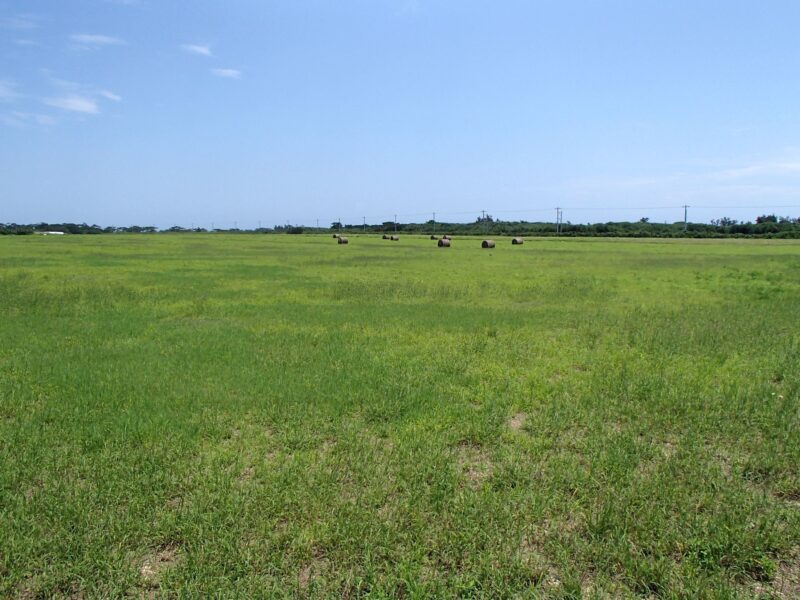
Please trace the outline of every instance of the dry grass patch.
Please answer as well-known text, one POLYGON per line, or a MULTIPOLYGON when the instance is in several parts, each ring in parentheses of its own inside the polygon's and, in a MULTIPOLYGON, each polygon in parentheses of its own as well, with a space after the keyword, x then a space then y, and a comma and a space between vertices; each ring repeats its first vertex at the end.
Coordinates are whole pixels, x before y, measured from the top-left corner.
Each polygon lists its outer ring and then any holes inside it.
POLYGON ((775 577, 770 583, 758 583, 753 587, 754 596, 761 597, 765 597, 777 600, 795 600, 800 597, 800 548, 796 548, 790 555, 788 559, 780 562, 777 569, 775 577))
POLYGON ((179 546, 171 544, 167 544, 157 551, 147 555, 141 560, 139 570, 140 576, 147 587, 151 589, 157 588, 164 574, 164 573, 178 565, 182 559, 179 546))
POLYGON ((458 463, 460 468, 466 479, 468 485, 473 489, 477 489, 493 474, 493 465, 488 454, 482 446, 465 443, 461 443, 458 448, 458 463))
POLYGON ((252 464, 243 469, 238 478, 238 482, 244 482, 248 481, 252 479, 255 473, 255 468, 252 464))
POLYGON ((518 431, 522 430, 527 420, 527 414, 520 412, 511 417, 508 422, 508 427, 513 431, 518 431))
POLYGON ((311 561, 310 561, 303 566, 298 574, 298 586, 303 591, 307 591, 315 579, 322 577, 329 569, 329 562, 322 552, 317 551, 311 561))
POLYGON ((772 590, 781 599, 800 598, 800 551, 795 551, 788 561, 783 562, 779 565, 775 579, 772 584, 772 590))

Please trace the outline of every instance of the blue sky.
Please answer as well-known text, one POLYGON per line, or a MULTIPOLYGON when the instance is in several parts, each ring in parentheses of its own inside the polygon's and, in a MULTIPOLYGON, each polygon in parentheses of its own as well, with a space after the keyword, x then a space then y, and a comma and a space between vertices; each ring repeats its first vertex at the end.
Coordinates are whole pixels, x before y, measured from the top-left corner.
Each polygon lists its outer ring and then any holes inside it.
POLYGON ((482 1, 456 0, 193 0, 0 0, 0 222, 70 221, 120 225, 141 224, 227 227, 343 221, 425 220, 434 210, 442 220, 472 220, 483 209, 502 219, 554 220, 556 206, 564 207, 565 222, 624 220, 680 221, 688 203, 690 220, 703 221, 723 216, 750 220, 767 211, 800 217, 800 2, 773 0, 482 1))

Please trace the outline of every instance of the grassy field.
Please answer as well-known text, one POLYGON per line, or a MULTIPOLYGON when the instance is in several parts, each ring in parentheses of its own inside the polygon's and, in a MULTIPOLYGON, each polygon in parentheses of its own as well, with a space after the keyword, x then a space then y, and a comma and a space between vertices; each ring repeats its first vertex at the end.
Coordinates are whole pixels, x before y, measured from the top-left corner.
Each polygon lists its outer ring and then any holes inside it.
POLYGON ((190 235, 0 237, 0 597, 244 597, 797 598, 800 586, 800 242, 754 241, 639 241, 530 239, 520 248, 500 239, 495 250, 480 250, 480 240, 456 239, 448 250, 422 238, 351 237, 346 247, 327 237, 190 235))

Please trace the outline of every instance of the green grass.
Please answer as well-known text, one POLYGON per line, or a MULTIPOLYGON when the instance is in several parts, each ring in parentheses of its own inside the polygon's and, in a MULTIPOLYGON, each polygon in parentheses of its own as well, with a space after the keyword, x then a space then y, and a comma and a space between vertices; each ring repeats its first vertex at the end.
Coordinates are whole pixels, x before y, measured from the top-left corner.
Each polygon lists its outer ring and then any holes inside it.
POLYGON ((481 250, 479 240, 456 239, 449 250, 404 235, 399 243, 352 235, 346 247, 324 237, 197 235, 0 237, 0 596, 89 598, 152 595, 199 597, 537 597, 789 598, 797 594, 800 533, 800 243, 772 241, 673 241, 529 240, 519 248, 502 239, 495 250, 481 250))

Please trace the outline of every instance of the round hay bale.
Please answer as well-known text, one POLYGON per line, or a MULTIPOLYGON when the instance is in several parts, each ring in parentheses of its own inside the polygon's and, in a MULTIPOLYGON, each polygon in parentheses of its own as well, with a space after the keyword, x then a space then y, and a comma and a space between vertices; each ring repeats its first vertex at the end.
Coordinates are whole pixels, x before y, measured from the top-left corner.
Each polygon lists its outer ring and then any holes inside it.
POLYGON ((389 239, 389 235, 385 234, 383 234, 382 238, 383 240, 387 240, 389 239))
POLYGON ((338 244, 348 244, 348 238, 340 236, 338 238, 338 244))
POLYGON ((442 239, 450 240, 452 239, 448 234, 447 236, 446 234, 442 236, 442 239))
POLYGON ((334 233, 332 237, 335 238, 339 238, 339 234, 334 233))
POLYGON ((439 238, 435 235, 431 235, 430 238, 432 240, 436 240, 439 238))
POLYGON ((451 245, 451 241, 452 240, 443 238, 438 240, 438 247, 450 247, 451 245))
POLYGON ((483 240, 481 247, 485 249, 495 248, 496 244, 493 240, 483 240))
POLYGON ((391 237, 390 235, 390 240, 393 241, 399 241, 399 236, 392 235, 391 237))
POLYGON ((513 239, 512 237, 512 245, 522 245, 524 242, 523 238, 518 237, 514 237, 513 239))

